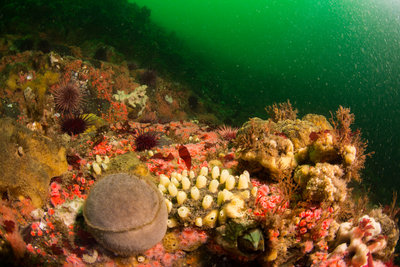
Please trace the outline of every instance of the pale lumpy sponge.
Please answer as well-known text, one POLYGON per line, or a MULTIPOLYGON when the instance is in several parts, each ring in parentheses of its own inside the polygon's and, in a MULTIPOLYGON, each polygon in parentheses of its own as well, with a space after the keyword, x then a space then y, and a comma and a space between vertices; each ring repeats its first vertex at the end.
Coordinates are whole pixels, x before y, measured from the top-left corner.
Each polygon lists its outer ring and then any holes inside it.
POLYGON ((167 208, 163 197, 155 185, 150 181, 144 178, 129 174, 123 173, 106 176, 95 184, 85 202, 83 209, 84 218, 90 232, 99 243, 108 250, 112 251, 117 254, 127 256, 142 252, 150 248, 160 241, 164 236, 166 232, 168 215, 167 208))

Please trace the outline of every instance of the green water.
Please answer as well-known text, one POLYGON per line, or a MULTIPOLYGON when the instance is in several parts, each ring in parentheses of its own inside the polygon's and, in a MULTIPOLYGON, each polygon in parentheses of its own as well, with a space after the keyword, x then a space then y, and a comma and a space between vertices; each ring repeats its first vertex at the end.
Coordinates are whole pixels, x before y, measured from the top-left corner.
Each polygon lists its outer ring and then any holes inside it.
MULTIPOLYGON (((335 1, 257 0, 240 1, 236 0, 131 0, 129 5, 126 0, 51 0, 15 0, 0 3, 0 33, 22 36, 16 51, 32 50, 35 42, 40 44, 44 35, 53 43, 79 46, 84 48, 99 42, 113 46, 129 60, 137 60, 140 67, 155 69, 160 73, 167 74, 177 81, 186 82, 206 103, 217 103, 219 107, 211 107, 208 111, 216 113, 226 123, 239 126, 251 116, 266 117, 264 106, 290 99, 301 115, 308 113, 316 113, 330 116, 328 111, 336 111, 339 105, 349 107, 356 116, 356 127, 362 128, 364 138, 369 140, 369 151, 375 151, 374 157, 368 159, 364 177, 372 186, 378 201, 389 201, 393 190, 400 189, 400 19, 400 0, 339 0, 335 1)), ((61 45, 56 51, 63 54, 65 47, 61 45)), ((46 47, 35 47, 47 53, 46 47)))
POLYGON ((224 102, 228 109, 232 109, 233 122, 239 118, 240 122, 251 116, 264 116, 263 107, 274 102, 290 99, 303 115, 310 112, 328 115, 330 110, 336 110, 339 105, 349 106, 356 116, 356 127, 362 128, 365 138, 369 140, 369 151, 375 151, 373 158, 368 160, 365 180, 372 182, 373 190, 381 197, 390 198, 392 190, 400 189, 400 95, 400 2, 385 0, 298 1, 288 0, 258 0, 246 1, 210 0, 196 1, 136 0, 140 6, 145 5, 151 9, 151 18, 159 25, 174 32, 206 61, 208 69, 193 71, 193 80, 203 84, 203 91, 216 101, 224 102), (211 73, 208 80, 202 77, 201 72, 211 73))

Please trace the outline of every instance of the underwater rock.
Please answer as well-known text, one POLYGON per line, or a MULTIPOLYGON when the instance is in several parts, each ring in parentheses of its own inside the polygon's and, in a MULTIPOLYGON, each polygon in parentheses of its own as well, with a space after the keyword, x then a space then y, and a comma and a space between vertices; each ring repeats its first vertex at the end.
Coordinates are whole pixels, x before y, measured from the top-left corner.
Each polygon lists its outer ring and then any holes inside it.
POLYGON ((252 173, 264 170, 269 174, 270 178, 275 179, 283 174, 283 172, 291 172, 297 165, 297 161, 295 160, 294 147, 293 143, 291 141, 284 133, 275 131, 276 125, 273 121, 264 121, 258 118, 254 118, 244 124, 243 126, 238 132, 236 140, 236 145, 239 158, 242 160, 241 164, 252 173))
POLYGON ((313 114, 306 114, 302 119, 302 121, 306 121, 311 122, 314 126, 320 128, 318 129, 322 131, 327 130, 333 130, 333 128, 332 126, 327 119, 323 115, 313 114))
POLYGON ((380 211, 374 210, 370 213, 379 217, 377 219, 372 216, 365 215, 353 222, 343 222, 340 227, 336 236, 335 249, 328 255, 328 259, 341 257, 346 258, 351 262, 351 266, 367 266, 370 261, 380 259, 389 260, 387 256, 392 254, 394 250, 393 241, 398 241, 398 228, 396 227, 394 222, 380 211), (387 238, 386 234, 391 232, 395 233, 390 240, 390 245, 388 246, 387 238), (385 230, 381 223, 384 223, 385 230))
POLYGON ((146 176, 148 175, 148 171, 138 157, 138 154, 134 152, 128 152, 123 154, 122 154, 115 157, 111 159, 108 165, 107 169, 107 173, 115 173, 117 172, 132 173, 137 175, 146 176))
POLYGON ((346 199, 347 193, 346 182, 342 179, 341 179, 344 173, 342 169, 337 165, 333 165, 326 163, 318 163, 314 166, 306 165, 302 165, 296 168, 293 179, 298 183, 303 190, 303 195, 305 199, 312 201, 317 201, 342 202, 346 199))
POLYGON ((114 64, 120 64, 125 60, 125 56, 119 52, 117 50, 115 47, 105 44, 101 42, 91 40, 89 41, 84 41, 80 46, 83 56, 92 59, 92 60, 91 64, 100 66, 102 63, 99 61, 108 62, 114 64))
POLYGON ((0 119, 0 168, 2 171, 0 178, 0 192, 8 192, 10 196, 16 198, 21 196, 31 198, 32 202, 35 207, 41 207, 48 197, 48 188, 52 177, 58 176, 67 171, 68 166, 65 153, 65 148, 60 147, 49 138, 42 136, 35 132, 33 132, 10 119, 0 119))
POLYGON ((225 224, 217 228, 217 232, 215 238, 216 243, 223 247, 226 251, 233 255, 239 255, 250 259, 254 256, 258 255, 264 251, 265 251, 265 242, 263 233, 259 226, 254 222, 250 221, 237 223, 233 221, 230 221, 225 224))
POLYGON ((68 200, 55 208, 55 211, 54 218, 63 223, 68 227, 74 224, 76 220, 76 218, 83 204, 83 199, 77 197, 71 200, 68 200))
POLYGON ((147 85, 142 85, 138 87, 134 90, 134 91, 128 94, 127 94, 123 91, 118 90, 116 95, 114 93, 113 98, 117 101, 119 101, 125 103, 130 107, 134 109, 137 116, 140 116, 144 110, 147 102, 148 98, 146 90, 147 90, 147 85))
POLYGON ((290 120, 278 121, 274 126, 274 130, 278 133, 284 133, 287 138, 290 139, 293 144, 295 152, 296 154, 300 150, 307 147, 311 142, 310 137, 309 139, 310 134, 314 131, 318 131, 321 129, 311 122, 306 120, 302 120, 296 119, 298 120, 290 120))
POLYGON ((381 225, 381 233, 385 238, 386 242, 386 246, 382 250, 378 250, 374 252, 374 258, 378 258, 383 260, 383 262, 389 261, 395 251, 396 245, 399 238, 399 229, 396 221, 383 212, 381 208, 377 208, 372 210, 369 214, 377 222, 381 225))
POLYGON ((123 54, 119 53, 114 47, 107 45, 102 44, 98 44, 95 51, 94 52, 93 58, 98 60, 110 62, 116 64, 120 64, 123 62, 124 58, 123 54))
MULTIPOLYGON (((334 143, 333 129, 324 116, 313 114, 308 114, 301 119, 292 120, 286 119, 275 122, 271 120, 263 120, 258 118, 254 118, 245 123, 238 132, 235 143, 242 168, 247 169, 252 173, 264 171, 274 180, 281 176, 286 172, 291 172, 297 165, 310 160, 315 163, 320 162, 331 162, 338 159, 339 155, 334 143)), ((353 154, 348 153, 349 162, 352 158, 353 154)))
MULTIPOLYGON (((313 163, 322 162, 333 162, 339 160, 339 155, 335 145, 334 135, 330 131, 318 132, 320 133, 313 132, 309 135, 313 138, 316 138, 312 144, 309 148, 309 158, 313 163)), ((350 154, 349 158, 353 156, 350 154)), ((353 160, 354 162, 354 157, 353 160)))
POLYGON ((166 233, 167 225, 167 209, 163 198, 155 186, 149 180, 136 176, 123 173, 106 176, 96 184, 92 188, 83 208, 83 215, 89 230, 97 241, 107 249, 114 252, 119 255, 129 255, 144 251, 150 248, 161 240, 166 233))

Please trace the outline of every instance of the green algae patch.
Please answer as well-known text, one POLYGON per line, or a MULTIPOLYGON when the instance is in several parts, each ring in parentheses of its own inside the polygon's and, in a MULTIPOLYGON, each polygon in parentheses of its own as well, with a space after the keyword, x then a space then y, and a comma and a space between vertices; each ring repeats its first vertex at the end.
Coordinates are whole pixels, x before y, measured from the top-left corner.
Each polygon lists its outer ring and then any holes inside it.
POLYGON ((134 172, 137 167, 142 164, 142 163, 138 157, 138 154, 134 152, 130 152, 117 156, 110 161, 110 164, 107 170, 108 173, 122 172, 126 172, 130 173, 134 172))

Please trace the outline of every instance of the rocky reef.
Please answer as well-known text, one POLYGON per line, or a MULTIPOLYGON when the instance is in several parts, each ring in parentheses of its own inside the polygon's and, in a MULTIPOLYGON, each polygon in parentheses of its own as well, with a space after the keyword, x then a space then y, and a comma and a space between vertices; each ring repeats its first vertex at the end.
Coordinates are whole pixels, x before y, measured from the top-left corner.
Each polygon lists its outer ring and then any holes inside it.
POLYGON ((396 200, 391 206, 383 207, 368 202, 367 195, 360 186, 363 165, 368 155, 360 132, 351 128, 355 118, 348 108, 341 107, 328 119, 321 115, 307 114, 300 119, 289 101, 266 107, 268 118, 251 118, 238 129, 221 125, 216 115, 208 113, 201 100, 195 102, 188 88, 148 69, 133 68, 121 57, 106 60, 116 51, 109 47, 95 59, 89 55, 83 56, 79 47, 69 47, 75 55, 63 56, 55 52, 26 51, 4 55, 0 63, 1 128, 0 141, 2 145, 0 188, 2 199, 0 203, 0 259, 12 265, 56 265, 197 266, 210 266, 211 261, 216 264, 254 266, 390 266, 393 262, 395 249, 399 236, 396 200), (194 101, 197 107, 193 113, 194 101))

